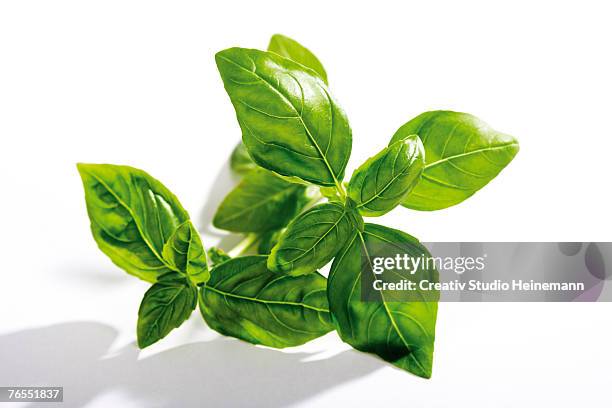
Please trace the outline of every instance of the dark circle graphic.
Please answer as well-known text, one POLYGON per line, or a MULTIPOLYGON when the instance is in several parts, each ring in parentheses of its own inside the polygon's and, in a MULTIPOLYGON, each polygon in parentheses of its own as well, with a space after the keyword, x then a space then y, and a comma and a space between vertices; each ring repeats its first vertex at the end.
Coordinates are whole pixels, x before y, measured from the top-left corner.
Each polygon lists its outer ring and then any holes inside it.
POLYGON ((565 255, 569 256, 573 256, 579 253, 582 248, 582 243, 580 242, 562 242, 558 243, 559 250, 565 255))
POLYGON ((595 277, 602 280, 608 279, 612 277, 612 271, 606 270, 606 267, 604 257, 599 247, 599 244, 594 243, 590 243, 587 247, 585 258, 585 264, 590 273, 595 277))

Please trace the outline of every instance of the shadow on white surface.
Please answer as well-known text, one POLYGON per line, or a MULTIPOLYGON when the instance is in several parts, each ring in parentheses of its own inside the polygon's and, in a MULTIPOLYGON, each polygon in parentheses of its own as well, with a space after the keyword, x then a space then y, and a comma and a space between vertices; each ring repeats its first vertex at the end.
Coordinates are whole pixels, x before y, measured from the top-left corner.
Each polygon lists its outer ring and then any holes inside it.
MULTIPOLYGON (((56 405, 66 407, 82 407, 101 394, 112 391, 124 393, 131 404, 160 407, 223 406, 280 407, 301 401, 333 387, 368 374, 383 367, 384 363, 371 358, 362 358, 353 351, 347 351, 326 359, 305 362, 311 353, 287 353, 253 346, 233 339, 223 338, 180 346, 139 360, 139 351, 132 343, 107 357, 108 351, 118 333, 110 326, 93 322, 72 322, 21 331, 0 336, 0 385, 64 386, 64 402, 56 405)), ((47 408, 56 404, 46 403, 47 408)))
POLYGON ((217 209, 225 197, 233 188, 239 180, 239 177, 233 174, 230 167, 230 158, 223 165, 215 177, 211 187, 206 196, 206 200, 197 220, 200 227, 199 229, 201 233, 216 237, 225 237, 225 235, 215 230, 211 227, 213 219, 217 209))
POLYGON ((230 159, 228 158, 215 177, 211 189, 207 192, 205 203, 197 219, 199 232, 205 237, 210 237, 218 239, 214 246, 229 251, 245 237, 241 234, 231 233, 226 231, 216 230, 212 225, 212 221, 217 210, 223 200, 227 195, 240 181, 240 177, 233 173, 230 167, 230 159))
POLYGON ((90 286, 96 290, 100 290, 103 288, 122 286, 126 284, 126 273, 118 268, 109 268, 99 264, 86 264, 84 260, 79 263, 86 266, 77 266, 72 262, 66 264, 53 273, 58 279, 62 279, 62 281, 73 285, 86 285, 90 286))

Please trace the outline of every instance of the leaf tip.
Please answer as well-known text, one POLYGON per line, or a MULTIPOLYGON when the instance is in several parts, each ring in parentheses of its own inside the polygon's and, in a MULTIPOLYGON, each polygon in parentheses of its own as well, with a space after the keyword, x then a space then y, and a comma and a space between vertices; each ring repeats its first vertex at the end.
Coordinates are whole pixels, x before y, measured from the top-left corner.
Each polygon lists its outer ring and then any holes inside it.
POLYGON ((104 168, 107 168, 114 167, 113 165, 105 164, 88 163, 78 162, 76 165, 78 172, 82 175, 89 173, 93 173, 97 171, 99 171, 104 168))
POLYGON ((419 373, 415 374, 419 377, 427 380, 431 379, 432 374, 430 370, 429 372, 419 373))
POLYGON ((78 162, 76 165, 78 173, 83 181, 83 182, 90 177, 93 169, 94 171, 94 167, 98 165, 95 164, 78 162))
POLYGON ((142 350, 143 349, 155 343, 157 341, 150 338, 143 338, 139 333, 137 336, 137 344, 138 348, 142 350))
POLYGON ((277 43, 287 42, 288 41, 292 41, 290 38, 284 35, 279 33, 276 33, 271 36, 268 47, 269 52, 270 51, 276 52, 275 49, 281 45, 277 43))
POLYGON ((520 146, 519 142, 516 138, 512 137, 514 144, 512 145, 514 156, 516 156, 520 150, 520 146))
POLYGON ((215 55, 215 60, 218 67, 223 61, 227 61, 233 55, 242 51, 243 49, 239 47, 231 47, 217 52, 215 55))
POLYGON ((91 166, 91 164, 81 162, 77 162, 79 163, 76 163, 77 170, 82 174, 87 168, 91 166))

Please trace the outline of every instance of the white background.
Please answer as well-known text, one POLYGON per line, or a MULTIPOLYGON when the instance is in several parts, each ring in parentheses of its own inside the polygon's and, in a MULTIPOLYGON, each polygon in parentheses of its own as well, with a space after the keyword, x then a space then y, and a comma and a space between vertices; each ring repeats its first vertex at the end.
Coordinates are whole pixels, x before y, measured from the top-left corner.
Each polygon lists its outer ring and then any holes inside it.
POLYGON ((207 226, 215 206, 232 185, 225 161, 241 135, 214 63, 214 52, 232 46, 265 48, 271 34, 278 32, 294 37, 316 53, 328 71, 331 88, 352 121, 354 145, 348 173, 384 145, 399 126, 424 110, 449 109, 473 113, 521 141, 521 152, 500 176, 467 202, 445 211, 426 213, 400 209, 376 221, 407 231, 425 241, 612 241, 610 229, 611 73, 612 10, 606 1, 496 2, 488 1, 366 2, 307 1, 135 2, 4 1, 0 3, 0 200, 2 276, 0 286, 0 385, 65 385, 66 406, 340 406, 472 406, 610 406, 611 326, 612 304, 440 304, 433 378, 427 381, 393 368, 371 356, 349 350, 333 333, 301 348, 279 352, 224 338, 207 329, 196 312, 187 324, 141 354, 133 345, 138 305, 147 285, 118 270, 97 248, 90 234, 76 161, 129 164, 147 170, 177 194, 210 245, 222 238, 207 226))

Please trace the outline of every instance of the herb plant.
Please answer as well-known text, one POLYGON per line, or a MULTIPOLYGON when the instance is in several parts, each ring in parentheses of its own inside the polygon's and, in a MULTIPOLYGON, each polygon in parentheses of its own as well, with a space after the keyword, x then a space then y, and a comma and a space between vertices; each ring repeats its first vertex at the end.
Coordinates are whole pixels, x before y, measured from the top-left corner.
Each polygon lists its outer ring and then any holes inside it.
MULTIPOLYGON (((235 148, 230 161, 233 170, 244 177, 222 202, 213 220, 215 227, 246 235, 242 243, 227 253, 218 248, 204 249, 198 233, 177 198, 157 180, 141 170, 126 166, 79 164, 92 233, 99 247, 119 268, 153 285, 145 294, 138 313, 137 336, 141 349, 154 343, 182 324, 198 304, 205 322, 217 332, 255 344, 278 348, 300 345, 335 329, 344 341, 361 351, 373 353, 401 368, 425 378, 431 377, 438 297, 420 302, 394 302, 381 291, 373 303, 361 299, 362 259, 370 260, 381 244, 391 245, 415 258, 429 253, 414 236, 380 225, 363 222, 363 218, 383 215, 400 205, 416 210, 439 210, 463 202, 495 177, 516 155, 519 145, 513 137, 497 132, 472 115, 447 111, 434 111, 421 114, 400 127, 387 146, 360 165, 346 184, 344 179, 353 141, 347 116, 329 90, 326 70, 314 54, 289 37, 274 35, 267 51, 239 48, 226 49, 216 54, 216 63, 240 124, 243 142, 235 148), (333 261, 328 280, 318 270, 333 261)), ((416 273, 435 282, 437 271, 421 269, 416 273)))

